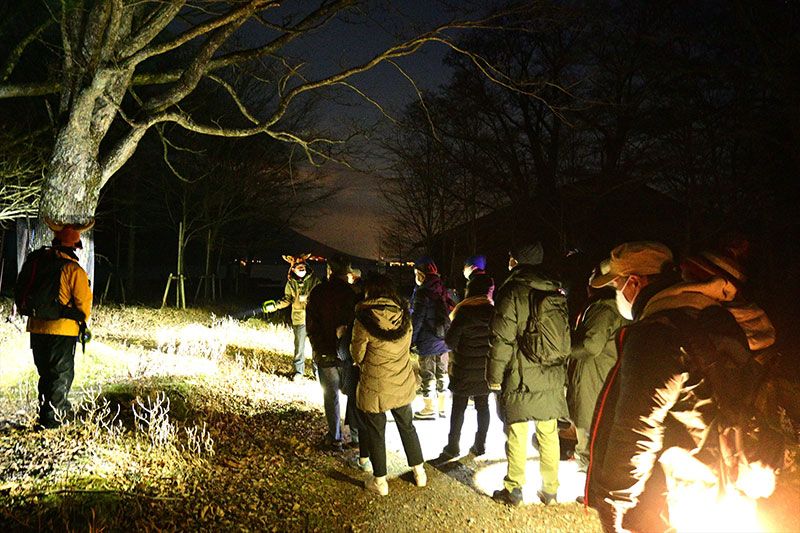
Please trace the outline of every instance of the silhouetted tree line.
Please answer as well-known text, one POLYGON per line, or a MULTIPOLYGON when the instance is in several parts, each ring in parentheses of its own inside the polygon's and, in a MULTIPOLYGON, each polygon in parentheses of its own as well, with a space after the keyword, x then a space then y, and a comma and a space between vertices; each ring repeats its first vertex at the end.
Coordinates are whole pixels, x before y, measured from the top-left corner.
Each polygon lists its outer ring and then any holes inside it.
POLYGON ((535 215, 559 235, 562 253, 582 242, 561 220, 574 215, 563 211, 562 192, 565 186, 581 194, 587 212, 624 191, 645 184, 679 201, 684 212, 682 238, 673 244, 681 253, 712 244, 730 231, 744 232, 754 244, 751 268, 761 284, 778 301, 783 294, 800 294, 798 231, 796 209, 800 195, 800 48, 800 6, 794 3, 729 1, 695 2, 608 2, 531 4, 525 15, 506 19, 504 32, 475 32, 458 43, 484 60, 453 53, 448 59, 453 81, 407 108, 401 128, 385 142, 394 169, 384 192, 394 211, 386 227, 384 250, 401 255, 420 245, 429 249, 441 231, 464 223, 468 229, 479 216, 508 205, 520 219, 535 215))

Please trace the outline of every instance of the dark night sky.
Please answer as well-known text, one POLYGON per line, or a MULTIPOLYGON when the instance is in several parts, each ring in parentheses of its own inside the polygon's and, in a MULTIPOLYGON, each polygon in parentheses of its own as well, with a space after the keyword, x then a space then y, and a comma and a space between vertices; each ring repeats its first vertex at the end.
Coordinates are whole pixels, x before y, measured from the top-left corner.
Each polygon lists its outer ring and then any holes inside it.
MULTIPOLYGON (((341 64, 351 65, 367 58, 395 42, 393 34, 412 35, 415 30, 425 30, 453 19, 445 6, 429 0, 407 0, 397 5, 378 3, 367 15, 366 24, 361 17, 358 23, 350 23, 339 20, 332 21, 326 28, 295 46, 291 52, 309 60, 311 72, 322 75, 341 64)), ((365 257, 377 257, 380 226, 386 218, 386 207, 380 195, 375 174, 353 172, 337 165, 327 165, 324 169, 326 183, 340 190, 339 194, 303 221, 303 227, 296 228, 310 237, 348 253, 365 257)), ((383 65, 353 79, 358 88, 383 105, 392 116, 398 116, 404 106, 417 97, 414 87, 392 65, 383 65)), ((433 89, 447 81, 450 71, 441 63, 448 50, 442 45, 427 45, 414 55, 397 61, 410 74, 422 90, 433 89)), ((389 125, 388 119, 382 119, 378 110, 362 101, 357 106, 349 107, 326 103, 321 111, 324 127, 334 131, 351 122, 370 124, 381 121, 384 128, 389 125)), ((368 153, 376 154, 365 163, 380 166, 376 147, 368 143, 365 147, 368 153)))

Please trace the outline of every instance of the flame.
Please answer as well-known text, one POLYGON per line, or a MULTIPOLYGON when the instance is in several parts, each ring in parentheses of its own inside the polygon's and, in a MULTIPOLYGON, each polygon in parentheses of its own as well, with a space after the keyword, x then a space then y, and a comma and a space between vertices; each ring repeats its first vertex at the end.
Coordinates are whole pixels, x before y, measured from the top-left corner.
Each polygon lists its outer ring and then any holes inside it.
POLYGON ((774 471, 760 464, 746 465, 740 470, 735 488, 721 491, 718 477, 709 467, 698 460, 687 451, 679 448, 671 448, 662 455, 660 460, 666 474, 668 492, 667 497, 670 521, 676 532, 762 532, 768 530, 758 515, 756 498, 768 496, 774 489, 775 484, 774 471))

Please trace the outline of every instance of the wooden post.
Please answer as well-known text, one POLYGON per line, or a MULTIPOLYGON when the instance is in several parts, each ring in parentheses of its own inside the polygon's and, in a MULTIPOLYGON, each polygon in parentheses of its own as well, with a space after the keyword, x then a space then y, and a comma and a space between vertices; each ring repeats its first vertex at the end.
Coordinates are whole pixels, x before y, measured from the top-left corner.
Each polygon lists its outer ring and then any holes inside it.
POLYGON ((100 304, 105 303, 109 289, 112 276, 111 272, 110 274, 109 272, 105 285, 102 295, 100 304))
POLYGON ((169 274, 169 276, 166 285, 162 301, 161 309, 165 307, 168 296, 170 286, 173 279, 173 274, 169 274))
POLYGON ((182 220, 179 224, 177 258, 176 291, 176 308, 181 308, 181 292, 183 272, 183 238, 184 228, 182 220))

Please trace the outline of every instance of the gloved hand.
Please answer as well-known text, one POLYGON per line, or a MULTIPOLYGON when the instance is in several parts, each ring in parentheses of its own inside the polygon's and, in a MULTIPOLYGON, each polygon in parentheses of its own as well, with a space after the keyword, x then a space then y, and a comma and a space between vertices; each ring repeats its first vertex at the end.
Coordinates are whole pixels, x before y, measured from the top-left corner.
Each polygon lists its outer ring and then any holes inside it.
POLYGON ((83 328, 80 332, 80 342, 85 345, 86 343, 90 342, 93 336, 92 335, 91 331, 86 327, 87 328, 83 328))
POLYGON ((267 300, 269 301, 265 301, 262 305, 262 309, 265 314, 273 313, 276 309, 276 305, 274 300, 267 300))

